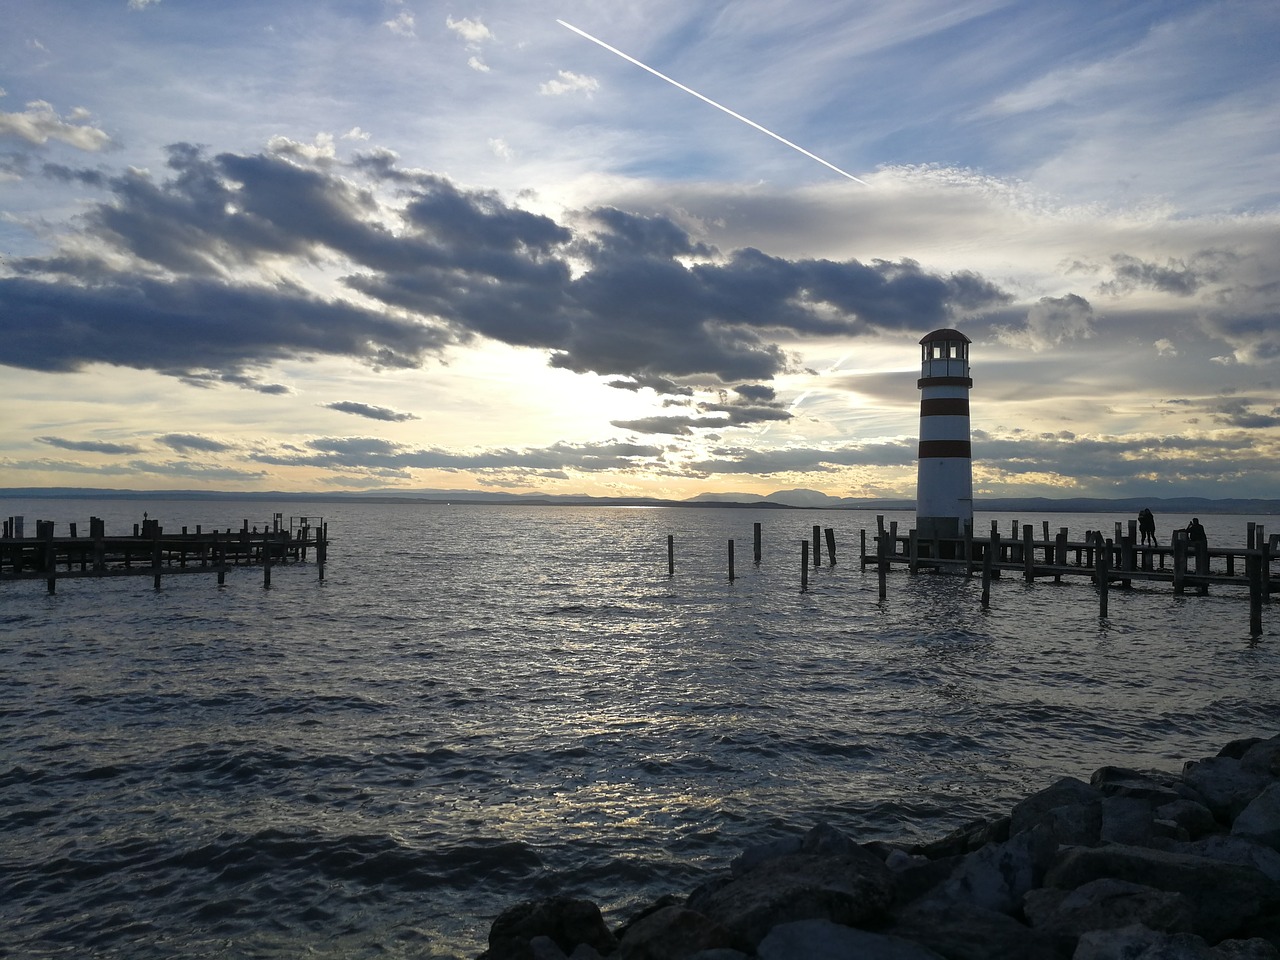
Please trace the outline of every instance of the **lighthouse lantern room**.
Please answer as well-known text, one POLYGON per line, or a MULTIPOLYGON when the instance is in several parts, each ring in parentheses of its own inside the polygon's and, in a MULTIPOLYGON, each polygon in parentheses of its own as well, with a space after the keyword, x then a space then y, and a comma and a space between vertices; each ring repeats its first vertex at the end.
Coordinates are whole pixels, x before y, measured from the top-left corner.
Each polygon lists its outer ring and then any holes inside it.
POLYGON ((922 340, 922 368, 918 386, 921 391, 920 427, 918 453, 916 524, 918 536, 928 539, 960 538, 972 530, 973 508, 969 394, 972 383, 969 364, 969 338, 955 329, 946 328, 927 334, 922 340))

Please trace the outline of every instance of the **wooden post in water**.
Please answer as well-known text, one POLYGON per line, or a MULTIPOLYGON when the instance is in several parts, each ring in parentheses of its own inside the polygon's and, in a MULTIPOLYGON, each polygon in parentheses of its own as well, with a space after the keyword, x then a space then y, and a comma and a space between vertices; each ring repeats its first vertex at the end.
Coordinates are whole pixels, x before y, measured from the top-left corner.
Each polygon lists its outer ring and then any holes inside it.
POLYGON ((835 537, 834 529, 828 526, 824 531, 827 548, 828 558, 828 565, 832 567, 836 566, 835 537))
POLYGON ((269 589, 271 585, 272 550, 273 542, 268 536, 265 535, 262 548, 263 584, 264 589, 269 589))
POLYGON ((860 528, 860 566, 865 567, 865 559, 867 555, 866 550, 866 532, 865 528, 860 528))
POLYGON ((1035 578, 1033 526, 1027 523, 1023 528, 1023 543, 1024 577, 1027 583, 1033 583, 1035 578))
POLYGON ((988 609, 990 596, 990 585, 993 573, 993 546, 990 540, 983 549, 982 585, 981 604, 983 609, 988 609))
POLYGON ((53 542, 54 522, 37 522, 37 530, 45 541, 43 551, 45 569, 49 575, 47 581, 47 591, 50 595, 56 592, 56 572, 55 568, 56 556, 53 542))
POLYGON ((1102 533, 1097 533, 1096 565, 1095 570, 1097 585, 1099 592, 1099 618, 1106 618, 1108 614, 1109 582, 1109 570, 1110 542, 1104 543, 1102 533))
MULTIPOLYGON (((1061 567, 1065 567, 1068 562, 1068 528, 1063 527, 1059 529, 1056 539, 1054 563, 1061 567)), ((1061 582, 1061 573, 1055 576, 1055 582, 1061 582)))
POLYGON ((972 522, 965 523, 963 548, 964 552, 965 574, 966 578, 972 578, 973 574, 973 539, 972 522))
POLYGON ((1261 617, 1263 598, 1262 569, 1266 559, 1266 550, 1265 546, 1258 550, 1249 552, 1246 557, 1246 568, 1248 572, 1250 599, 1250 630, 1251 636, 1256 637, 1262 634, 1262 624, 1261 617))
POLYGON ((762 524, 756 521, 753 526, 754 556, 754 562, 756 566, 760 565, 762 557, 762 524))
POLYGON ((161 589, 161 543, 159 535, 160 527, 153 527, 152 558, 153 585, 156 590, 161 589))
POLYGON ((813 525, 812 529, 813 561, 813 566, 818 569, 821 565, 821 529, 820 525, 813 525))
POLYGON ((916 529, 912 528, 908 533, 908 569, 910 573, 914 575, 918 572, 919 556, 919 546, 918 533, 916 529))
POLYGON ((1176 596, 1185 592, 1185 580, 1187 565, 1187 543, 1185 531, 1172 531, 1173 566, 1173 591, 1176 596))
POLYGON ((877 515, 878 534, 876 539, 877 547, 877 561, 879 600, 885 600, 887 592, 887 541, 883 515, 877 515))
POLYGON ((669 578, 673 577, 675 568, 674 559, 674 536, 669 534, 667 538, 667 551, 668 573, 669 578))
POLYGON ((808 587, 809 549, 809 542, 803 539, 801 543, 802 548, 801 555, 801 592, 807 592, 808 587))
POLYGON ((988 548, 993 554, 991 575, 992 579, 1001 579, 1001 570, 994 565, 1001 559, 1001 539, 993 521, 991 536, 989 541, 988 548))
POLYGON ((318 529, 318 537, 316 546, 316 550, 318 573, 318 579, 323 581, 324 577, 324 565, 327 558, 327 523, 322 523, 318 529))
MULTIPOLYGON (((1126 572, 1134 570, 1136 566, 1134 562, 1134 546, 1135 540, 1132 529, 1130 535, 1123 538, 1120 542, 1120 569, 1126 572)), ((1121 587, 1126 590, 1132 588, 1132 581, 1129 577, 1121 580, 1121 587)))
POLYGON ((728 560, 728 578, 731 583, 735 580, 735 543, 733 539, 729 539, 727 556, 728 560))

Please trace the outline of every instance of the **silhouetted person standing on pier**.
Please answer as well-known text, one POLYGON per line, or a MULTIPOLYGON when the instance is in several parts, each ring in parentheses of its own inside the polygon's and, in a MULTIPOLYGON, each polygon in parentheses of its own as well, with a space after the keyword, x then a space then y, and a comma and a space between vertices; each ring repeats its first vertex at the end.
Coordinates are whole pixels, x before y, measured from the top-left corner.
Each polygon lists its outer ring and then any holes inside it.
POLYGON ((1139 512, 1138 519, 1138 525, 1141 536, 1140 543, 1145 546, 1149 541, 1151 545, 1158 546, 1155 534, 1155 524, 1154 517, 1150 509, 1145 507, 1139 512))

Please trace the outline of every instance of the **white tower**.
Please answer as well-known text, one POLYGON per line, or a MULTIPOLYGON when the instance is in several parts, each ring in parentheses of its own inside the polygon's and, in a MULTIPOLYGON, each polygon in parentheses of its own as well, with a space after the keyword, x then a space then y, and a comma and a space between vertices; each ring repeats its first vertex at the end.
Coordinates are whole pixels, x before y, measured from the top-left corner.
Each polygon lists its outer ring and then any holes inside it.
POLYGON ((969 393, 972 384, 968 356, 969 338, 955 329, 939 329, 922 338, 922 370, 918 385, 921 392, 920 427, 918 457, 916 527, 920 538, 961 538, 972 528, 973 510, 969 393))

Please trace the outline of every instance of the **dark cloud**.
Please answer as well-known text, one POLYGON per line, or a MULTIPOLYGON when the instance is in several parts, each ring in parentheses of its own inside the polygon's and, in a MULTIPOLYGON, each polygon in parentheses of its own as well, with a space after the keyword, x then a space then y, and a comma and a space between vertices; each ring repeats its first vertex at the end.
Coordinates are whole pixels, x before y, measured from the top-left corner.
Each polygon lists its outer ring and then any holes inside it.
POLYGON ((158 442, 167 446, 180 453, 195 452, 223 452, 235 449, 233 445, 210 438, 192 434, 166 434, 156 438, 158 442))
POLYGON ((700 418, 685 416, 653 416, 639 419, 611 421, 611 425, 638 433, 655 435, 692 436, 694 428, 703 429, 720 429, 729 425, 729 418, 700 418))
POLYGON ((338 401, 322 405, 326 408, 371 419, 389 422, 401 422, 420 419, 415 414, 404 412, 398 412, 389 408, 363 403, 351 401, 338 401))
POLYGON ((803 472, 830 472, 845 466, 910 466, 916 462, 917 443, 906 442, 872 443, 829 448, 797 447, 763 450, 746 447, 724 447, 713 449, 709 458, 692 464, 691 469, 701 475, 726 474, 746 474, 764 476, 780 473, 803 472))
POLYGON ((375 437, 330 437, 309 440, 306 449, 276 454, 256 453, 250 456, 253 460, 267 464, 367 471, 425 469, 484 471, 518 470, 536 472, 540 475, 557 471, 595 472, 636 469, 662 457, 663 447, 617 441, 580 444, 558 443, 549 447, 519 450, 505 448, 468 453, 457 453, 431 448, 416 448, 375 437))
POLYGON ((46 444, 62 449, 85 452, 131 455, 141 452, 141 448, 134 445, 113 443, 102 441, 76 441, 50 436, 41 436, 35 438, 38 442, 46 444))
POLYGON ((1101 284, 1099 289, 1107 294, 1126 293, 1140 287, 1153 289, 1181 296, 1190 296, 1207 284, 1220 280, 1228 261, 1235 259, 1224 251, 1204 251, 1188 260, 1170 258, 1162 265, 1145 261, 1137 257, 1122 253, 1112 255, 1111 260, 1114 280, 1101 284))
MULTIPOLYGON (((279 153, 208 155, 189 144, 169 148, 167 180, 134 170, 116 176, 49 165, 47 176, 108 187, 111 199, 90 206, 82 219, 84 235, 62 254, 14 261, 0 281, 0 331, 8 347, 0 362, 47 371, 73 370, 93 361, 152 369, 208 384, 284 358, 337 355, 381 365, 418 365, 451 345, 479 337, 547 351, 553 367, 605 375, 618 388, 685 394, 690 379, 759 384, 794 365, 780 339, 810 336, 856 336, 884 330, 924 331, 1009 302, 1009 295, 976 274, 934 275, 913 261, 786 260, 747 247, 722 257, 663 216, 638 216, 612 207, 583 212, 579 231, 511 205, 492 192, 465 190, 432 173, 399 170, 390 154, 369 154, 348 165, 307 166, 279 153), (364 305, 278 278, 331 263, 347 270, 343 283, 364 305), (378 192, 387 184, 398 190, 393 204, 378 192), (97 243, 98 254, 85 255, 86 239, 97 243)), ((237 385, 268 391, 288 388, 242 379, 237 385)))

